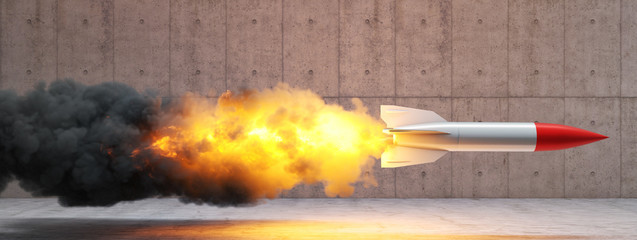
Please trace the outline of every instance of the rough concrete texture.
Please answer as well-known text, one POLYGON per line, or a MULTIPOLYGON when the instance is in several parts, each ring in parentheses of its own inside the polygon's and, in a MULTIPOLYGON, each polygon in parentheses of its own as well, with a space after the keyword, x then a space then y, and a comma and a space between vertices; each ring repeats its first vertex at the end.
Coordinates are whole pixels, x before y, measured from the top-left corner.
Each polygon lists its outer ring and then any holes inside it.
POLYGON ((395 2, 391 0, 364 1, 360 0, 341 0, 340 5, 340 30, 339 39, 340 65, 339 90, 340 96, 353 97, 376 97, 395 96, 395 34, 394 22, 395 2))
POLYGON ((114 31, 113 20, 113 1, 85 1, 59 0, 57 8, 58 29, 57 34, 57 55, 58 53, 57 62, 58 76, 65 78, 71 78, 86 83, 93 84, 114 79, 113 76, 113 59, 114 55, 113 48, 113 35, 114 31))
POLYGON ((168 1, 156 0, 115 0, 114 9, 114 50, 115 80, 129 84, 139 90, 150 88, 156 89, 159 96, 170 96, 169 72, 170 54, 169 56, 170 42, 169 20, 170 13, 168 1))
POLYGON ((96 239, 415 239, 429 239, 433 240, 454 239, 492 240, 531 239, 635 239, 637 235, 637 200, 633 199, 458 199, 275 199, 252 207, 234 208, 223 208, 182 204, 174 199, 152 199, 130 203, 122 203, 109 208, 64 208, 58 205, 54 199, 3 199, 0 203, 0 238, 7 239, 83 239, 87 238, 96 239))
POLYGON ((38 0, 28 0, 24 1, 0 1, 0 52, 0 66, 0 87, 4 89, 14 89, 20 93, 32 88, 39 81, 51 81, 58 77, 57 72, 57 49, 56 45, 57 39, 57 20, 56 15, 57 1, 53 0, 42 1, 38 0))
POLYGON ((452 79, 452 96, 457 97, 507 97, 507 20, 507 10, 508 6, 506 1, 491 1, 472 0, 468 1, 452 1, 452 79))
POLYGON ((332 97, 338 96, 339 66, 339 0, 333 0, 319 1, 311 0, 301 1, 284 1, 283 14, 284 31, 283 36, 284 61, 283 78, 285 82, 295 87, 312 89, 321 96, 332 97))
POLYGON ((396 96, 403 97, 413 96, 418 97, 426 97, 433 96, 450 97, 451 91, 451 1, 444 1, 397 0, 396 5, 396 21, 395 25, 396 45, 396 96))
POLYGON ((621 84, 621 96, 626 97, 637 97, 637 28, 637 14, 632 14, 637 12, 637 1, 626 1, 622 3, 620 11, 621 19, 621 27, 620 31, 621 39, 621 49, 622 49, 620 58, 621 64, 621 74, 620 78, 621 84))
POLYGON ((614 97, 619 96, 620 80, 620 28, 620 0, 602 0, 588 1, 575 0, 566 2, 564 27, 565 31, 565 96, 593 97, 597 96, 614 97))
POLYGON ((227 29, 226 36, 228 44, 226 51, 227 65, 226 71, 227 77, 227 89, 234 91, 249 88, 256 88, 260 89, 274 86, 282 80, 283 60, 282 21, 282 0, 273 0, 253 1, 242 0, 238 1, 226 1, 227 21, 227 29))
POLYGON ((181 81, 170 81, 170 96, 180 96, 188 92, 210 97, 218 96, 226 90, 226 59, 225 55, 226 45, 225 35, 226 31, 226 20, 225 1, 219 0, 212 1, 200 0, 179 0, 170 2, 170 79, 181 79, 181 81))
MULTIPOLYGON (((227 89, 266 88, 281 82, 313 90, 331 102, 353 107, 348 98, 361 97, 371 113, 378 117, 379 104, 396 104, 434 110, 446 118, 455 121, 533 121, 563 123, 609 135, 610 139, 571 150, 543 153, 452 153, 432 164, 394 169, 380 169, 378 159, 371 173, 378 181, 378 187, 365 188, 358 184, 354 197, 637 197, 637 154, 633 147, 637 142, 637 103, 633 97, 637 97, 637 0, 513 0, 507 1, 461 0, 339 0, 317 1, 253 0, 226 1, 222 0, 100 0, 84 1, 62 0, 0 0, 0 88, 25 91, 38 81, 70 77, 86 83, 121 81, 140 89, 154 88, 161 97, 174 97, 190 92, 214 98, 227 89)), ((320 184, 296 187, 282 195, 288 197, 325 197, 320 184)), ((1 197, 24 196, 14 183, 1 197)))
POLYGON ((634 119, 637 119, 637 98, 623 98, 621 104, 621 117, 620 121, 623 123, 622 128, 620 133, 621 137, 621 161, 620 165, 621 179, 620 184, 622 197, 637 197, 637 148, 633 147, 637 145, 637 125, 634 124, 634 119))
POLYGON ((540 97, 545 96, 562 96, 564 91, 564 83, 563 79, 564 69, 564 25, 560 24, 564 19, 564 1, 536 1, 514 0, 509 2, 509 39, 508 46, 509 52, 508 75, 509 96, 516 96, 540 97))

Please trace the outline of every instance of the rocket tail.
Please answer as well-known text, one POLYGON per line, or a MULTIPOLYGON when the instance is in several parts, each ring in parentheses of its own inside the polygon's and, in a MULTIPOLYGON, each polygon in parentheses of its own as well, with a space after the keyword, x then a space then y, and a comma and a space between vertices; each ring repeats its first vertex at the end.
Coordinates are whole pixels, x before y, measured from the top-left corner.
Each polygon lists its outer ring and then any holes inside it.
POLYGON ((387 128, 394 128, 396 127, 414 124, 430 122, 446 122, 446 120, 434 112, 432 111, 410 108, 392 105, 381 105, 381 119, 387 124, 387 128))
POLYGON ((396 146, 394 145, 389 147, 381 156, 381 168, 393 168, 434 162, 445 155, 446 155, 447 151, 437 150, 433 150, 396 146))

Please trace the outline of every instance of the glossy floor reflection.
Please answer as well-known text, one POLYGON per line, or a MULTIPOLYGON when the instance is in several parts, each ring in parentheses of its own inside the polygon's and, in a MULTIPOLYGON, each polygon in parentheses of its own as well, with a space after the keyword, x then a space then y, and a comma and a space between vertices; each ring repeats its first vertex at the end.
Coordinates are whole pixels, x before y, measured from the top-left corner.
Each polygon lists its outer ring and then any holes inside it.
POLYGON ((173 199, 154 199, 130 203, 119 204, 109 208, 64 208, 59 206, 54 199, 0 199, 0 239, 257 239, 637 239, 637 199, 587 199, 577 200, 555 199, 485 199, 481 200, 459 199, 278 199, 250 207, 234 208, 220 208, 208 206, 184 205, 173 199))
POLYGON ((96 239, 589 239, 589 237, 581 236, 556 236, 536 235, 530 236, 516 235, 459 235, 425 234, 402 232, 400 226, 395 226, 394 231, 380 230, 373 224, 368 224, 344 222, 287 221, 206 221, 184 220, 179 221, 163 220, 125 220, 103 219, 24 219, 4 226, 12 230, 2 233, 3 238, 14 239, 81 239, 85 238, 96 239))

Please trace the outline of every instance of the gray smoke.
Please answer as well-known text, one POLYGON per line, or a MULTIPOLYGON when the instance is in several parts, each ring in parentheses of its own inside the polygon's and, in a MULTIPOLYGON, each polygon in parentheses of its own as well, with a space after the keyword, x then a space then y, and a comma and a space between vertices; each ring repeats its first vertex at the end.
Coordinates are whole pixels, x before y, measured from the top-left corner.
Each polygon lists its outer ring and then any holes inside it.
POLYGON ((179 196, 183 202, 203 203, 221 205, 235 205, 253 202, 255 197, 246 194, 245 187, 234 181, 212 182, 205 176, 184 176, 179 164, 146 150, 133 154, 134 149, 142 149, 150 144, 149 136, 162 112, 179 112, 179 107, 163 103, 151 94, 142 94, 122 83, 105 83, 89 86, 70 80, 58 80, 47 86, 42 82, 35 89, 21 96, 12 91, 0 90, 0 193, 13 178, 20 180, 20 185, 35 196, 58 196, 62 206, 109 206, 120 202, 160 196, 179 196))

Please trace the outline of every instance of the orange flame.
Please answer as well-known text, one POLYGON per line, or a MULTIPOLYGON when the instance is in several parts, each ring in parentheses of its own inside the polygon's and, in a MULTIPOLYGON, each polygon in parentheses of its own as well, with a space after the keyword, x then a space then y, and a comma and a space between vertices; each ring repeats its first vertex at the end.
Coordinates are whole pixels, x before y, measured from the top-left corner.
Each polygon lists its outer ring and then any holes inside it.
MULTIPOLYGON (((265 197, 274 198, 281 192, 301 183, 324 182, 326 196, 350 196, 354 190, 352 184, 359 180, 362 169, 373 166, 373 160, 368 156, 379 157, 386 145, 382 131, 384 125, 374 118, 368 115, 360 100, 354 99, 355 111, 347 111, 338 105, 326 105, 321 97, 309 91, 295 89, 280 83, 276 88, 259 91, 247 91, 236 95, 230 92, 223 94, 215 104, 206 99, 190 95, 181 98, 178 114, 165 114, 160 121, 160 127, 154 134, 151 150, 177 162, 187 171, 184 175, 203 176, 211 181, 240 181, 242 185, 248 187, 249 195, 255 198, 265 197)), ((366 183, 376 185, 374 178, 365 178, 366 183)))

